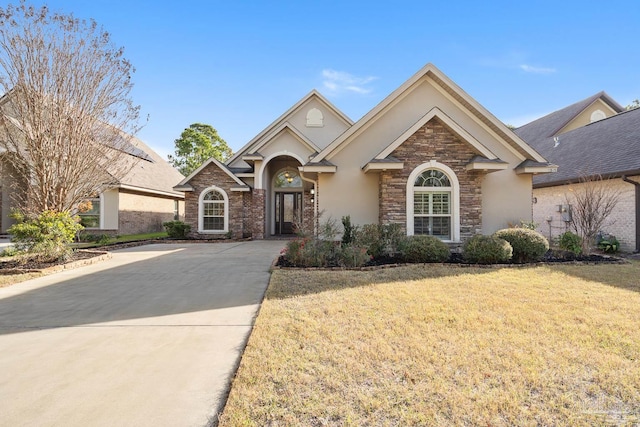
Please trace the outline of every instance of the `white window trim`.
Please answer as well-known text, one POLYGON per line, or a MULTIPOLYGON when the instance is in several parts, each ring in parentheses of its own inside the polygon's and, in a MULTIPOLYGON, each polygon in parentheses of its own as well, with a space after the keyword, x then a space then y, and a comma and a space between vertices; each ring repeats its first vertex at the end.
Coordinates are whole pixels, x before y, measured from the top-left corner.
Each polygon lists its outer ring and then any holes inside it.
POLYGON ((200 193, 198 204, 198 232, 204 234, 224 234, 228 233, 229 229, 229 200, 226 192, 220 188, 216 186, 212 186, 207 188, 200 193), (204 196, 208 193, 213 190, 218 192, 223 195, 224 203, 224 230, 204 230, 203 222, 204 216, 204 196))
POLYGON ((460 189, 459 182, 455 173, 451 168, 434 160, 422 164, 415 168, 410 175, 407 181, 406 196, 406 211, 407 235, 410 236, 414 234, 414 191, 416 191, 414 185, 415 181, 420 174, 429 169, 436 169, 446 174, 450 181, 451 185, 451 209, 452 213, 451 217, 452 225, 452 240, 443 240, 446 242, 460 242, 460 189))

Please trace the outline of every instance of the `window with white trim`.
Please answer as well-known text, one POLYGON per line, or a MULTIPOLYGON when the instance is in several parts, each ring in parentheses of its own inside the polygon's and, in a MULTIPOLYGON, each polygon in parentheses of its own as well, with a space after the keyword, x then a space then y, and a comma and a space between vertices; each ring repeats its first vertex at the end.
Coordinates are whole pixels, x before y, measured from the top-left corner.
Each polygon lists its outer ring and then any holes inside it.
POLYGON ((449 177, 442 171, 435 169, 428 169, 418 175, 413 184, 413 234, 416 235, 422 234, 435 236, 442 240, 452 240, 453 227, 452 208, 452 186, 449 177))
POLYGON ((220 192, 216 190, 209 190, 202 198, 201 215, 202 227, 201 225, 202 231, 226 231, 226 201, 224 195, 220 192))
POLYGON ((97 197, 92 199, 86 200, 83 204, 85 209, 77 213, 80 218, 80 224, 89 229, 99 229, 101 221, 100 220, 101 204, 100 199, 101 198, 97 197))

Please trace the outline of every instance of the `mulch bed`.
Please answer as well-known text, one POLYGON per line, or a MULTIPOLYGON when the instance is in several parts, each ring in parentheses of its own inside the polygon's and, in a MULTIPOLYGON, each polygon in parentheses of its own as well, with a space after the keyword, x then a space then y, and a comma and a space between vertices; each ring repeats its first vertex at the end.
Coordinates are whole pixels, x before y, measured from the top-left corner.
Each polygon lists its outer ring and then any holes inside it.
MULTIPOLYGON (((572 252, 553 250, 549 250, 541 261, 537 263, 524 264, 508 263, 484 265, 468 264, 460 253, 452 253, 450 258, 443 263, 462 266, 478 266, 482 267, 501 266, 524 266, 551 263, 577 263, 588 264, 611 263, 627 263, 625 259, 613 256, 596 254, 584 255, 576 255, 572 252)), ((355 269, 365 269, 386 268, 395 266, 408 265, 402 259, 395 257, 385 256, 370 260, 363 266, 355 269)), ((303 268, 291 263, 285 259, 284 255, 281 255, 273 266, 283 268, 303 268)), ((337 265, 331 265, 326 268, 344 268, 337 265)))
POLYGON ((12 258, 0 261, 0 274, 19 274, 27 272, 37 272, 57 267, 61 269, 70 268, 74 266, 87 265, 93 263, 90 261, 98 257, 106 258, 107 252, 94 250, 78 250, 73 252, 69 258, 52 262, 43 262, 36 259, 12 258))

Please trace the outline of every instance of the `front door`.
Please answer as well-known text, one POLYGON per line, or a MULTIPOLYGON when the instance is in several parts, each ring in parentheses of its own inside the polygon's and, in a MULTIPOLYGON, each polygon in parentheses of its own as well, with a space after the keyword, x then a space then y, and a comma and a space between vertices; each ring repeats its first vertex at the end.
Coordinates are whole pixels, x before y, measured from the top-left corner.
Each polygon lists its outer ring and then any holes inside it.
POLYGON ((300 219, 302 203, 302 193, 296 192, 276 192, 275 196, 275 235, 281 235, 294 234, 296 224, 300 219))

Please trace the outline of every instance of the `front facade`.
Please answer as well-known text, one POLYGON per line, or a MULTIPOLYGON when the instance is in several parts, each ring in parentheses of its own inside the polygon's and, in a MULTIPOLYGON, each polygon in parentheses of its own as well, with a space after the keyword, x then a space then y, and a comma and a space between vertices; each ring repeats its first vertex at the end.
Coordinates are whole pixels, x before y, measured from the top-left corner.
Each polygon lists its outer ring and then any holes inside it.
POLYGON ((559 166, 559 173, 534 177, 533 183, 534 191, 533 219, 541 233, 552 240, 566 231, 574 231, 571 224, 572 216, 572 193, 584 191, 585 187, 596 185, 580 183, 586 179, 599 181, 607 193, 618 195, 618 204, 603 226, 602 233, 616 236, 621 244, 621 250, 628 252, 640 250, 640 109, 628 111, 605 93, 601 92, 590 97, 557 111, 519 128, 515 132, 548 159, 559 166))
POLYGON ((430 234, 454 244, 478 233, 489 234, 514 222, 531 219, 532 175, 554 171, 555 167, 525 143, 435 67, 429 63, 357 122, 353 122, 316 91, 312 91, 259 134, 224 164, 212 158, 173 189, 185 192, 186 222, 192 226, 192 238, 248 237, 259 239, 292 234, 301 228, 313 231, 321 221, 331 218, 337 220, 349 214, 354 224, 399 223, 407 235, 430 234))

